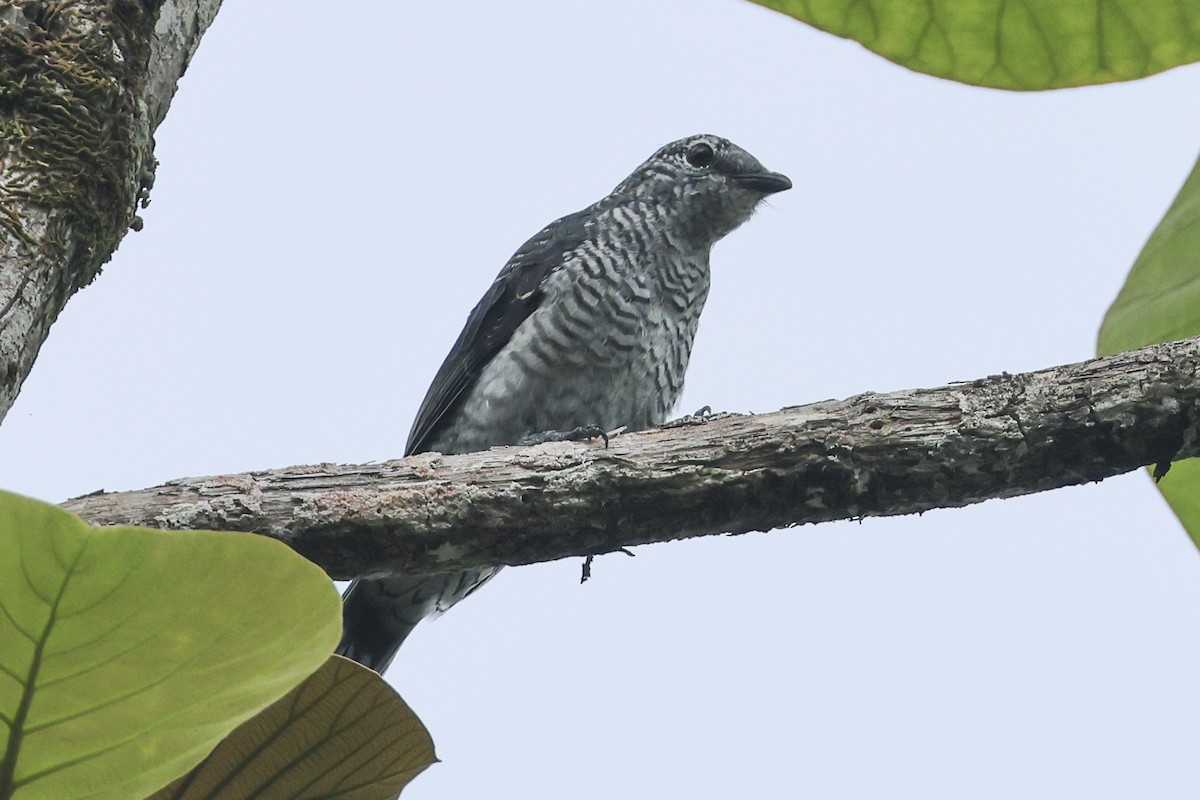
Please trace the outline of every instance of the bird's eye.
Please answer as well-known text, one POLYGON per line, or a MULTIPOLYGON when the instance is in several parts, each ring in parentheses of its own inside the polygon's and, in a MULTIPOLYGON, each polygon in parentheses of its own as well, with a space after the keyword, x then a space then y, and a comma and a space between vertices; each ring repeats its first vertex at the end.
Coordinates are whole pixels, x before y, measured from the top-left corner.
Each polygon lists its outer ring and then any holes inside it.
POLYGON ((709 166, 715 158, 715 152, 711 145, 704 142, 700 142, 693 145, 688 149, 685 156, 688 163, 695 167, 701 168, 709 166))

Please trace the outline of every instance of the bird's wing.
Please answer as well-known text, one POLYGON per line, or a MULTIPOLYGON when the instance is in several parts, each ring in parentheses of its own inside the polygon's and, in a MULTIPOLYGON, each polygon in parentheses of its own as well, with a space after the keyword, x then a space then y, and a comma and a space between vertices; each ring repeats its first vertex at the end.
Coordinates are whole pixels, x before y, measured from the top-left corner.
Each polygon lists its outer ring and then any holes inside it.
POLYGON ((541 286, 546 277, 562 264, 564 255, 579 246, 586 238, 586 221, 591 215, 590 208, 555 221, 525 243, 510 259, 468 318, 465 326, 427 391, 410 433, 405 455, 421 452, 441 424, 451 419, 457 404, 487 364, 509 340, 517 328, 538 306, 542 298, 541 286))

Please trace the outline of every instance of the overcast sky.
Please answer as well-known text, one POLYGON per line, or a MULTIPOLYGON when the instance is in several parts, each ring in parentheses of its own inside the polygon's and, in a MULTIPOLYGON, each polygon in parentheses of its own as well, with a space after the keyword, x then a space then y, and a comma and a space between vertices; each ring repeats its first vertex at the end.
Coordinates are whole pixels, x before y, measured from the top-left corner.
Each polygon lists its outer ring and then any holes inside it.
MULTIPOLYGON (((1089 358, 1101 316, 1200 151, 1200 71, 1189 67, 1136 83, 1034 95, 981 90, 910 73, 851 44, 737 0, 462 3, 271 4, 229 0, 203 43, 157 136, 160 165, 144 232, 129 235, 100 278, 69 303, 0 432, 0 486, 55 502, 96 489, 133 489, 180 477, 326 461, 355 462, 400 456, 418 402, 472 307, 513 250, 548 221, 599 199, 660 144, 698 131, 725 135, 795 182, 713 252, 713 288, 697 340, 681 409, 765 411, 801 402, 1035 369, 1089 358)), ((1195 798, 1200 732, 1200 558, 1143 473, 1094 485, 920 516, 651 546, 598 560, 585 587, 575 560, 505 571, 482 592, 412 635, 388 676, 431 728, 442 761, 415 782, 406 798, 730 798, 1195 798)))

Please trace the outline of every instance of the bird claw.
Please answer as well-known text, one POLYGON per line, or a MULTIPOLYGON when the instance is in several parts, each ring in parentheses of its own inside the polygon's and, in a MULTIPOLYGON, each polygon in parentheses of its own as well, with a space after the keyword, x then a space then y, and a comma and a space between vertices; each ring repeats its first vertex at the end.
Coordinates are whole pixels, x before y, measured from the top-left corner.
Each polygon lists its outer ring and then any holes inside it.
POLYGON ((669 421, 662 426, 664 428, 671 428, 706 423, 713 413, 710 405, 705 405, 693 413, 685 415, 674 420, 669 421))
POLYGON ((596 438, 603 438, 606 450, 609 445, 609 437, 607 433, 602 427, 595 425, 583 425, 567 431, 546 431, 529 435, 520 440, 518 444, 524 446, 531 446, 551 442, 576 441, 584 441, 596 438))

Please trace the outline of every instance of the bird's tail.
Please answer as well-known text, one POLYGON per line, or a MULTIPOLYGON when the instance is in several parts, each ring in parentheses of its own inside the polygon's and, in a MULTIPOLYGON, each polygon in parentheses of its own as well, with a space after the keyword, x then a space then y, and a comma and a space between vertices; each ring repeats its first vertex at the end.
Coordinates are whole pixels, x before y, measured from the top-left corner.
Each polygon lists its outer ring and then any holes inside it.
POLYGON ((389 576, 356 580, 348 588, 343 597, 343 631, 341 640, 335 652, 360 663, 382 674, 388 667, 403 642, 422 619, 444 611, 488 580, 499 568, 451 573, 407 576, 389 576))
POLYGON ((384 578, 355 580, 348 588, 343 597, 343 628, 342 637, 335 653, 354 660, 381 674, 385 671, 403 642, 425 615, 406 601, 407 587, 390 585, 396 581, 404 582, 406 578, 384 578))

